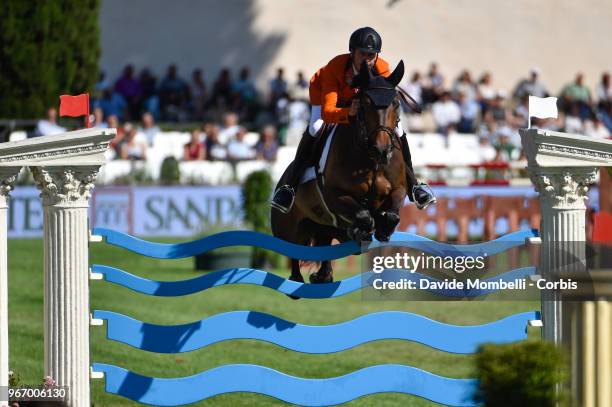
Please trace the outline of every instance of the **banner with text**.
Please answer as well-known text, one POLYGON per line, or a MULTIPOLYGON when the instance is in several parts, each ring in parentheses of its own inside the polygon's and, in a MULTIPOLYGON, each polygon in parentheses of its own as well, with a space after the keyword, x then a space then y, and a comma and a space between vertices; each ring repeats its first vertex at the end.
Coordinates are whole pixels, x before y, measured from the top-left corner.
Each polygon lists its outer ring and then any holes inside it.
MULTIPOLYGON (((200 234, 206 234, 221 228, 237 228, 241 226, 241 187, 235 186, 199 187, 188 186, 166 187, 96 187, 90 202, 90 217, 93 226, 110 228, 139 236, 190 237, 200 234)), ((11 192, 11 197, 8 213, 8 238, 24 238, 41 237, 43 228, 43 212, 38 190, 34 187, 20 186, 11 192)))

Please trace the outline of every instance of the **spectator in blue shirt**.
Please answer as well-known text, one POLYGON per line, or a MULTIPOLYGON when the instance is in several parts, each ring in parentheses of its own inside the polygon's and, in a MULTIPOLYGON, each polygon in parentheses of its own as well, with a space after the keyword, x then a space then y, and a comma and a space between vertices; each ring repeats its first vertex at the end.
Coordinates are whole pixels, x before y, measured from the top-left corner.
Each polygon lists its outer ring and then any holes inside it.
POLYGON ((278 68, 276 77, 270 81, 270 95, 271 109, 273 109, 277 106, 277 101, 287 93, 287 83, 284 77, 284 68, 278 68))
POLYGON ((457 131, 460 133, 474 133, 476 126, 476 122, 478 119, 480 111, 480 106, 475 98, 467 98, 465 94, 461 92, 458 96, 459 96, 458 102, 461 114, 461 118, 459 123, 457 125, 457 131))
POLYGON ((121 95, 113 91, 109 87, 102 92, 102 98, 94 102, 94 107, 100 107, 103 112, 105 117, 116 116, 120 121, 124 120, 125 116, 125 111, 127 107, 127 103, 121 95))
POLYGON ((186 106, 188 89, 186 82, 178 76, 176 65, 173 64, 169 66, 167 74, 161 82, 159 91, 160 97, 160 105, 163 116, 169 120, 179 121, 186 106))

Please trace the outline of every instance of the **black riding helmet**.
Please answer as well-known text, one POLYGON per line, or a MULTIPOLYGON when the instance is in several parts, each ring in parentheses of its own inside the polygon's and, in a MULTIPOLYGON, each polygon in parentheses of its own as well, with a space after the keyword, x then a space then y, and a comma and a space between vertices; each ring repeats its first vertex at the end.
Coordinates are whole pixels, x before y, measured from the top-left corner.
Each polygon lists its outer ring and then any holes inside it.
POLYGON ((366 52, 380 53, 382 45, 382 40, 380 36, 377 31, 370 27, 362 27, 353 32, 350 37, 349 44, 349 49, 351 52, 357 49, 366 52))

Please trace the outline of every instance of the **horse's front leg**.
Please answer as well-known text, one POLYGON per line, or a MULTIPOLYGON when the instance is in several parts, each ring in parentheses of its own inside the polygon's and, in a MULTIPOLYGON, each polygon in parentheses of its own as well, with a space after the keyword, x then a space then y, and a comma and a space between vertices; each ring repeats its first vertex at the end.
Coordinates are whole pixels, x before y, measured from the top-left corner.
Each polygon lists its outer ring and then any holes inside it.
POLYGON ((358 242, 365 241, 371 241, 374 230, 375 222, 368 209, 365 208, 350 195, 339 195, 336 199, 333 205, 335 213, 344 221, 349 224, 347 234, 350 239, 358 242))
MULTIPOLYGON (((300 283, 304 283, 304 279, 301 273, 300 267, 299 264, 299 260, 295 259, 291 259, 291 274, 289 278, 289 280, 294 281, 300 283)), ((288 294, 289 297, 296 300, 300 298, 300 297, 294 295, 288 294)))
POLYGON ((382 208, 388 208, 388 209, 377 212, 375 216, 376 231, 375 236, 378 241, 385 242, 389 241, 391 235, 395 230, 400 221, 399 212, 405 201, 406 191, 402 186, 391 191, 391 192, 382 208))

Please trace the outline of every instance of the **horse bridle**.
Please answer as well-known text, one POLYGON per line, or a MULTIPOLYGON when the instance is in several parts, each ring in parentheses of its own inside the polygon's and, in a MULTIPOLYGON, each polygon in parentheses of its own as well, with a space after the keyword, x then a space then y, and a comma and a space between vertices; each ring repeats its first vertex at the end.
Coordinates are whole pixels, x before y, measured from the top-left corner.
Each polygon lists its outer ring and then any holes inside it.
MULTIPOLYGON (((373 161, 377 166, 380 165, 380 156, 376 154, 374 149, 370 142, 371 136, 381 131, 385 132, 389 135, 391 142, 389 149, 396 148, 401 149, 399 146, 399 141, 395 132, 395 129, 384 125, 379 125, 372 130, 368 131, 365 118, 365 111, 363 105, 361 102, 357 114, 358 132, 358 136, 362 145, 364 146, 369 159, 373 161)), ((360 92, 358 92, 355 97, 360 99, 361 95, 360 92)), ((399 108, 399 101, 398 104, 394 108, 399 108)), ((396 100, 394 100, 392 104, 396 104, 396 100)), ((379 89, 377 88, 368 88, 371 89, 379 89)), ((387 88, 379 88, 382 89, 389 89, 387 88)))

